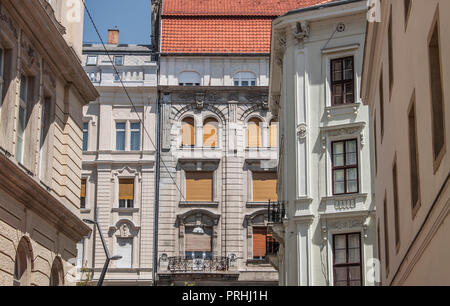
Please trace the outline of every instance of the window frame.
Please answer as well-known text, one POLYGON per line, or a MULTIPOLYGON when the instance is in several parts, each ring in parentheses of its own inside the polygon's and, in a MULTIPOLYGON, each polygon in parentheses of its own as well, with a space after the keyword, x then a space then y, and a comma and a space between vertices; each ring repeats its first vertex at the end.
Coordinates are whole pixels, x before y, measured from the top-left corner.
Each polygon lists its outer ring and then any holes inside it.
POLYGON ((126 267, 124 266, 119 266, 119 264, 122 260, 123 258, 119 259, 121 260, 116 261, 116 268, 119 269, 129 269, 133 268, 133 264, 134 260, 133 261, 134 251, 134 237, 116 237, 116 253, 119 253, 119 247, 120 245, 118 240, 131 242, 130 245, 131 245, 130 252, 130 265, 126 267))
POLYGON ((113 59, 115 67, 116 66, 124 66, 124 55, 115 55, 113 59), (121 59, 121 62, 119 63, 116 62, 118 61, 116 60, 121 59))
POLYGON ((246 148, 249 149, 259 149, 263 148, 263 139, 264 121, 258 117, 252 117, 247 121, 246 126, 247 124, 247 130, 246 134, 247 140, 246 148), (257 128, 259 135, 257 135, 257 145, 255 146, 250 146, 250 138, 251 140, 250 134, 250 130, 249 125, 255 123, 258 121, 257 128))
POLYGON ((134 121, 136 122, 130 122, 130 127, 129 131, 130 135, 130 151, 136 152, 137 151, 141 151, 142 145, 142 130, 141 123, 138 121, 134 121), (137 149, 133 148, 133 133, 137 133, 137 132, 139 133, 137 149), (133 127, 134 124, 138 124, 139 125, 139 129, 133 127))
POLYGON ((202 133, 203 134, 202 145, 203 148, 207 148, 214 149, 219 148, 219 122, 215 117, 207 117, 207 118, 203 120, 202 133), (211 138, 205 139, 205 128, 208 124, 214 126, 215 130, 216 130, 215 139, 214 145, 208 145, 206 144, 209 140, 211 138), (215 123, 213 124, 210 123, 215 123))
POLYGON ((253 87, 257 86, 257 77, 255 73, 250 71, 240 71, 236 73, 235 73, 233 77, 233 86, 244 87, 253 87), (243 82, 248 82, 248 85, 243 85, 243 82), (243 75, 247 74, 247 77, 243 77, 245 76, 243 75), (252 77, 248 77, 250 75, 252 75, 252 77))
POLYGON ((331 168, 332 188, 332 192, 333 196, 359 194, 360 190, 360 175, 359 170, 360 172, 359 151, 359 146, 358 139, 354 138, 349 139, 337 140, 331 142, 331 168), (335 166, 334 157, 334 144, 340 142, 344 143, 344 166, 335 166), (347 192, 347 169, 356 169, 357 177, 356 181, 357 181, 357 192, 347 192), (347 161, 347 142, 356 141, 356 165, 346 165, 347 161), (340 170, 344 170, 344 185, 345 193, 335 193, 335 179, 334 172, 340 170))
POLYGON ((191 116, 187 116, 181 120, 181 129, 180 133, 181 137, 181 142, 180 147, 183 148, 192 148, 196 147, 196 123, 195 118, 191 116), (186 125, 184 124, 192 126, 191 130, 193 131, 192 136, 191 138, 192 142, 191 144, 184 144, 184 134, 183 125, 186 125))
POLYGON ((215 185, 216 179, 215 175, 216 175, 215 171, 205 171, 201 170, 203 171, 184 171, 184 197, 186 201, 186 202, 195 203, 213 203, 215 202, 216 190, 215 185), (197 199, 192 200, 190 194, 188 194, 188 183, 187 185, 189 173, 190 174, 210 174, 211 176, 211 199, 205 200, 195 200, 197 199))
POLYGON ((25 150, 24 152, 26 133, 26 122, 28 102, 29 78, 24 72, 20 72, 19 99, 19 103, 17 121, 16 149, 16 159, 19 163, 23 163, 25 150), (23 120, 22 132, 20 136, 19 129, 20 131, 21 120, 23 120), (19 153, 19 137, 21 144, 21 150, 19 153), (22 93, 22 88, 24 91, 24 98, 23 100, 22 93), (22 118, 20 113, 23 108, 22 118), (25 80, 25 88, 22 87, 25 80))
POLYGON ((98 62, 98 55, 87 55, 86 62, 86 66, 97 66, 98 62), (89 60, 91 58, 95 58, 95 63, 90 63, 89 60))
POLYGON ((136 207, 136 196, 135 192, 136 188, 136 179, 133 177, 120 177, 118 180, 118 184, 117 197, 118 201, 117 204, 119 209, 132 209, 136 207), (133 187, 132 194, 133 198, 132 200, 128 199, 121 199, 120 196, 120 191, 121 181, 126 181, 131 182, 132 180, 133 187), (122 206, 120 201, 124 201, 124 205, 122 206))
POLYGON ((88 179, 86 178, 82 178, 81 181, 80 204, 80 209, 86 209, 86 205, 87 191, 87 185, 88 179), (83 183, 84 185, 84 197, 82 196, 83 194, 83 183))
POLYGON ((343 267, 347 267, 347 286, 350 286, 349 267, 355 267, 359 266, 360 270, 360 286, 364 286, 363 268, 362 237, 361 232, 353 232, 349 233, 339 233, 333 234, 332 239, 332 248, 333 270, 333 286, 336 286, 336 268, 343 267), (335 236, 346 236, 346 263, 342 264, 336 264, 336 249, 335 245, 336 241, 335 236), (349 236, 354 235, 359 235, 359 263, 350 263, 348 257, 349 259, 349 236))
POLYGON ((126 142, 127 126, 127 122, 125 121, 115 121, 115 137, 116 135, 115 142, 115 151, 119 152, 123 152, 126 151, 127 147, 126 142), (118 134, 119 132, 123 132, 123 149, 119 149, 118 146, 118 134), (123 130, 118 128, 119 123, 120 124, 124 124, 124 126, 123 130))
POLYGON ((202 79, 200 74, 196 71, 183 71, 179 73, 177 77, 179 87, 180 86, 200 86, 201 84, 202 79), (184 77, 183 78, 183 73, 186 76, 184 77), (187 80, 189 80, 189 82, 184 82, 187 80), (195 76, 195 81, 194 78, 194 74, 195 76))
POLYGON ((353 54, 347 56, 330 59, 330 92, 331 106, 338 106, 356 104, 356 96, 357 94, 355 84, 356 84, 355 79, 355 57, 353 54), (353 60, 352 61, 352 80, 344 80, 345 68, 344 70, 345 64, 345 60, 349 59, 353 60), (338 61, 341 61, 342 66, 341 77, 341 81, 334 81, 334 66, 333 64, 338 61), (352 102, 346 102, 345 85, 352 83, 353 93, 353 98, 352 102), (342 90, 341 95, 342 103, 340 104, 335 103, 335 99, 334 86, 337 85, 342 85, 342 90))
POLYGON ((89 122, 83 122, 82 130, 83 134, 82 145, 82 150, 83 152, 87 152, 89 148, 89 122), (85 135, 87 136, 85 139, 85 135))

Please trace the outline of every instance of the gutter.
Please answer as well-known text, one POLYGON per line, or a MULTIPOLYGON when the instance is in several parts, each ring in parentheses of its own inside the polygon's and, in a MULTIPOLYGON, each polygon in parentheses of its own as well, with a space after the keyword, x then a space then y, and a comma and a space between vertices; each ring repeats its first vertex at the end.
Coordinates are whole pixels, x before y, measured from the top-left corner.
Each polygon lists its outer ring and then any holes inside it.
POLYGON ((309 7, 298 9, 292 10, 281 16, 282 17, 283 17, 299 13, 317 10, 343 5, 348 4, 364 1, 365 0, 342 0, 338 1, 335 1, 320 5, 317 5, 309 7))

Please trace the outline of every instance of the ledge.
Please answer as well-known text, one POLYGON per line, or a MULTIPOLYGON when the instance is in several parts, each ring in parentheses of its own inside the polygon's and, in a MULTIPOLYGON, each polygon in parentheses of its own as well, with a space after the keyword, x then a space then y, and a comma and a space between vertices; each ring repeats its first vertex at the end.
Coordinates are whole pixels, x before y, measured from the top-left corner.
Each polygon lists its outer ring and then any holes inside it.
POLYGON ((368 206, 366 202, 368 194, 357 193, 359 194, 340 195, 328 197, 323 197, 320 204, 319 211, 319 215, 323 218, 337 216, 335 215, 344 216, 353 216, 361 214, 367 214, 368 210, 368 206))
POLYGON ((192 201, 180 201, 179 204, 179 206, 186 207, 218 207, 219 203, 220 202, 214 202, 192 201))
POLYGON ((269 202, 247 202, 246 205, 247 208, 268 208, 269 204, 269 202))
POLYGON ((139 212, 139 208, 112 208, 111 212, 124 213, 135 213, 139 212))

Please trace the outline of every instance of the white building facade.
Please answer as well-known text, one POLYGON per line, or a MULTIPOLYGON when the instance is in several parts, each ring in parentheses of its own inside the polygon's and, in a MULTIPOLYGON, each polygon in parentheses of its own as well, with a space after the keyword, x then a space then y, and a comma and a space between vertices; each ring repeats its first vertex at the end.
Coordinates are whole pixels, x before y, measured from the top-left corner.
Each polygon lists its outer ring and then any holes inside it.
MULTIPOLYGON (((106 53, 102 45, 85 45, 83 49, 83 63, 87 74, 99 92, 100 97, 83 108, 83 149, 82 196, 81 211, 82 217, 98 221, 106 240, 111 255, 122 255, 122 260, 111 262, 105 281, 105 285, 152 285, 155 172, 155 157, 157 78, 157 64, 151 60, 151 50, 150 46, 118 45, 118 41, 109 42, 106 53), (112 62, 118 71, 117 76, 112 62)), ((94 273, 94 281, 97 280, 106 258, 98 232, 94 228, 92 234, 79 245, 80 260, 85 268, 94 273)), ((114 29, 110 35, 118 34, 114 29)))
POLYGON ((271 259, 280 271, 280 285, 328 285, 345 286, 374 285, 373 272, 377 252, 376 243, 375 204, 373 197, 373 164, 371 156, 371 134, 368 107, 361 104, 360 89, 366 22, 366 1, 338 1, 318 6, 292 11, 274 21, 272 31, 270 90, 270 110, 278 115, 279 127, 280 157, 278 191, 280 206, 271 212, 270 226, 274 235, 281 243, 278 255, 271 259))

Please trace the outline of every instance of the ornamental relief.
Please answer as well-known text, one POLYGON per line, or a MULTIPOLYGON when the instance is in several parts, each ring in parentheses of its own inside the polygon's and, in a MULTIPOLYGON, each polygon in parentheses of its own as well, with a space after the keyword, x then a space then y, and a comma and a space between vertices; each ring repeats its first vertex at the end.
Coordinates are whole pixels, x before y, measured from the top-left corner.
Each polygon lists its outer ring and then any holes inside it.
POLYGON ((15 39, 18 39, 18 27, 14 20, 10 17, 7 11, 6 11, 0 3, 0 24, 3 32, 5 28, 6 29, 9 29, 15 39))
POLYGON ((363 222, 360 220, 341 220, 337 221, 332 221, 328 223, 328 229, 335 230, 349 229, 362 228, 363 226, 363 222))

